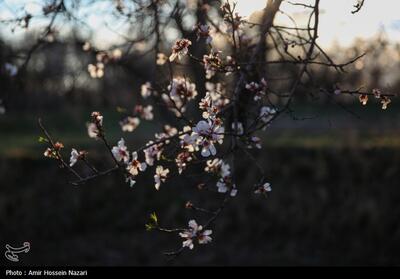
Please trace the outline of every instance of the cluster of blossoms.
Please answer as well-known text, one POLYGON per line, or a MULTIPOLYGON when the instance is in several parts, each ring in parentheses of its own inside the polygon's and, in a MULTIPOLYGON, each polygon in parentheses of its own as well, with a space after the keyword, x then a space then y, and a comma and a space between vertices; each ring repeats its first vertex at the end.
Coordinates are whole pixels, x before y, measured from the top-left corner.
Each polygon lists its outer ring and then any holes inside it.
MULTIPOLYGON (((113 51, 105 52, 101 51, 96 54, 96 63, 94 64, 89 64, 87 69, 89 73, 92 78, 102 78, 104 75, 105 65, 110 62, 119 60, 120 59, 122 55, 122 51, 119 49, 114 49, 113 51)), ((88 51, 91 49, 90 43, 86 42, 83 46, 83 50, 88 51)))
POLYGON ((89 64, 88 67, 88 71, 91 77, 94 78, 102 78, 104 75, 104 64, 100 62, 95 63, 97 64, 89 64))
POLYGON ((140 105, 136 105, 133 110, 133 115, 130 115, 121 120, 119 124, 120 124, 122 131, 127 132, 132 132, 140 125, 140 121, 141 119, 148 120, 148 121, 153 120, 154 116, 153 112, 153 106, 149 105, 145 106, 140 105))
MULTIPOLYGON (((136 182, 135 178, 140 173, 138 172, 143 172, 147 169, 147 165, 152 166, 154 163, 153 153, 149 148, 144 150, 145 158, 145 162, 141 162, 138 158, 138 153, 135 151, 130 154, 127 147, 126 147, 124 139, 121 139, 116 146, 113 147, 111 151, 115 159, 118 163, 122 163, 126 170, 128 174, 126 180, 130 184, 131 188, 136 182)), ((169 170, 167 167, 165 170, 163 166, 157 166, 155 172, 154 179, 155 183, 155 187, 158 191, 162 182, 163 183, 166 181, 169 170)), ((156 147, 158 145, 152 145, 152 147, 156 147)), ((162 154, 158 150, 157 153, 162 154)))
POLYGON ((169 93, 162 94, 162 98, 166 105, 170 110, 174 112, 177 117, 181 117, 186 110, 186 106, 187 102, 193 100, 198 94, 195 83, 191 83, 187 78, 179 77, 175 77, 172 81, 168 88, 169 93))
MULTIPOLYGON (((168 125, 164 125, 164 132, 155 134, 155 139, 156 137, 157 142, 149 141, 146 146, 148 146, 143 150, 145 157, 145 161, 149 166, 153 166, 155 161, 159 161, 164 150, 164 146, 170 143, 170 138, 174 137, 177 133, 177 129, 168 125)), ((159 189, 159 186, 155 187, 159 189)))
POLYGON ((179 60, 188 53, 188 48, 192 43, 190 40, 186 39, 180 39, 178 40, 177 40, 172 48, 172 53, 169 58, 170 62, 174 61, 177 57, 179 60))
POLYGON ((222 68, 222 61, 220 57, 221 51, 213 51, 213 49, 210 53, 203 56, 203 61, 204 67, 206 74, 206 79, 211 79, 216 73, 216 72, 222 68))
MULTIPOLYGON (((175 162, 177 166, 178 170, 178 173, 181 174, 186 168, 190 162, 194 159, 193 152, 195 150, 191 150, 183 149, 183 151, 179 152, 176 157, 175 162)), ((186 145, 185 148, 187 147, 186 145)))
POLYGON ((264 123, 263 130, 264 130, 268 127, 270 123, 274 118, 277 112, 276 109, 268 106, 264 106, 262 107, 261 107, 259 116, 260 120, 264 123))
POLYGON ((64 147, 63 143, 59 142, 56 142, 53 147, 49 147, 45 150, 44 155, 44 156, 50 158, 59 160, 58 159, 60 158, 59 153, 64 147))
POLYGON ((251 82, 246 84, 245 87, 250 93, 254 95, 253 99, 255 100, 253 101, 260 101, 265 95, 266 97, 267 83, 266 81, 263 77, 260 82, 260 83, 255 82, 251 82))
POLYGON ((218 177, 218 180, 216 184, 219 193, 225 193, 229 192, 232 197, 236 196, 237 194, 237 190, 236 186, 233 182, 232 176, 229 164, 220 159, 212 159, 214 160, 209 160, 206 162, 206 166, 204 170, 209 173, 212 173, 218 177))
POLYGON ((210 82, 206 82, 206 93, 205 97, 200 100, 199 104, 199 108, 203 111, 202 116, 206 119, 215 119, 220 112, 221 112, 224 107, 230 103, 229 99, 225 97, 224 90, 222 84, 220 83, 215 84, 210 82))
POLYGON ((169 95, 172 100, 177 103, 180 102, 184 102, 192 100, 197 96, 196 86, 195 84, 190 82, 187 78, 177 77, 172 80, 172 84, 168 86, 168 90, 170 91, 169 95))
POLYGON ((220 51, 215 51, 211 50, 209 54, 204 54, 202 63, 203 61, 204 68, 206 75, 206 79, 210 79, 215 76, 216 72, 224 72, 226 76, 230 75, 233 72, 240 68, 236 64, 236 63, 235 59, 231 56, 226 56, 226 59, 224 63, 220 56, 222 52, 220 51))
MULTIPOLYGON (((164 126, 164 132, 154 135, 159 140, 164 140, 164 142, 159 144, 154 144, 151 140, 147 145, 148 147, 143 150, 145 158, 145 162, 141 162, 138 158, 138 153, 135 151, 130 153, 123 138, 118 141, 117 145, 112 147, 110 150, 119 167, 123 167, 126 171, 126 181, 130 184, 131 188, 136 182, 135 177, 141 172, 145 171, 148 166, 153 166, 155 160, 159 160, 163 150, 163 145, 169 143, 167 139, 174 136, 177 132, 176 128, 173 128, 168 125, 164 126)), ((88 125, 88 133, 91 138, 98 138, 103 137, 103 116, 98 112, 93 112, 91 116, 92 120, 88 125)), ((165 181, 169 172, 169 169, 165 169, 161 166, 157 166, 154 177, 155 183, 155 187, 158 191, 161 183, 165 181)), ((87 152, 85 151, 78 151, 73 148, 71 152, 70 161, 70 167, 74 166, 78 160, 85 159, 87 152)), ((45 157, 58 158, 58 152, 64 145, 57 143, 57 148, 48 148, 45 153, 45 157)), ((151 110, 146 112, 146 108, 137 108, 141 114, 150 114, 151 110)), ((152 118, 152 113, 151 117, 147 115, 147 119, 152 118)))
POLYGON ((198 223, 194 220, 190 220, 188 226, 190 227, 182 232, 178 234, 183 238, 185 239, 182 244, 182 247, 188 247, 189 249, 193 249, 194 247, 194 241, 197 240, 199 244, 205 244, 210 243, 213 239, 209 236, 212 234, 212 230, 204 230, 202 226, 197 224, 198 223))
POLYGON ((129 183, 131 187, 136 183, 135 178, 139 173, 139 171, 143 171, 146 170, 147 165, 146 164, 139 161, 138 158, 137 152, 132 152, 132 156, 130 156, 128 149, 125 144, 125 139, 121 138, 117 145, 113 147, 111 151, 116 161, 123 164, 129 174, 126 179, 129 183))
MULTIPOLYGON (((383 110, 386 110, 388 106, 391 102, 391 99, 387 96, 382 94, 380 90, 378 89, 374 89, 373 88, 372 93, 376 99, 379 99, 383 110)), ((359 100, 361 104, 365 106, 365 104, 366 106, 369 99, 368 94, 360 94, 359 96, 359 100)))
POLYGON ((127 132, 132 132, 138 127, 140 123, 140 119, 137 117, 127 116, 127 117, 120 121, 120 124, 122 131, 127 132))
POLYGON ((161 155, 163 151, 163 144, 155 144, 153 143, 155 142, 151 141, 146 145, 150 146, 145 149, 144 150, 145 157, 145 161, 149 166, 153 166, 155 160, 160 160, 161 155))

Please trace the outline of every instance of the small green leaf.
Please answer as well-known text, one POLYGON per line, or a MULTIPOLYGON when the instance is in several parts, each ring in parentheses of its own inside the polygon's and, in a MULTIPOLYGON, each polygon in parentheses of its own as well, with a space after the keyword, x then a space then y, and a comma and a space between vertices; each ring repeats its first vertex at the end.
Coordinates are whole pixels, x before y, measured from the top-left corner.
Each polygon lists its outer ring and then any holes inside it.
POLYGON ((154 211, 151 215, 150 213, 150 219, 156 224, 158 224, 158 218, 155 212, 154 211))
POLYGON ((38 141, 38 142, 43 143, 45 142, 48 143, 48 139, 45 138, 41 136, 39 136, 38 141))
POLYGON ((154 229, 155 228, 154 225, 150 224, 145 224, 146 231, 150 231, 154 229))
POLYGON ((145 227, 147 231, 153 230, 154 229, 158 227, 158 218, 155 212, 154 212, 150 214, 150 222, 147 224, 145 224, 145 227))

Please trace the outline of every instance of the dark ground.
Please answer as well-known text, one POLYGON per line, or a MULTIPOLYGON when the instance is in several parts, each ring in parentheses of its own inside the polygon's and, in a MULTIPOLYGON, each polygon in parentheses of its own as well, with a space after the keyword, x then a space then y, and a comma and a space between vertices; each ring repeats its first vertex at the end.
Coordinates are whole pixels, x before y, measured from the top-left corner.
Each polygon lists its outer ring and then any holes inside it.
MULTIPOLYGON (((264 159, 270 161, 270 174, 273 179, 273 192, 268 199, 250 196, 249 189, 241 191, 238 197, 228 208, 214 229, 214 243, 184 254, 173 262, 166 262, 161 252, 176 247, 180 244, 178 238, 145 231, 144 224, 147 220, 147 214, 153 210, 157 211, 162 222, 175 224, 174 216, 191 215, 183 209, 184 199, 179 196, 180 185, 165 185, 158 196, 151 185, 138 184, 133 191, 117 178, 109 177, 78 188, 65 183, 53 164, 49 161, 13 160, 2 160, 0 164, 0 175, 9 182, 2 183, 0 204, 2 235, 3 242, 16 245, 25 241, 31 241, 31 253, 22 256, 22 263, 29 265, 177 265, 185 264, 242 265, 399 265, 400 227, 398 220, 400 213, 400 195, 398 180, 400 172, 400 150, 377 149, 373 150, 346 150, 326 149, 316 150, 287 148, 265 150, 264 159)), ((251 176, 252 172, 243 171, 244 176, 251 176)))

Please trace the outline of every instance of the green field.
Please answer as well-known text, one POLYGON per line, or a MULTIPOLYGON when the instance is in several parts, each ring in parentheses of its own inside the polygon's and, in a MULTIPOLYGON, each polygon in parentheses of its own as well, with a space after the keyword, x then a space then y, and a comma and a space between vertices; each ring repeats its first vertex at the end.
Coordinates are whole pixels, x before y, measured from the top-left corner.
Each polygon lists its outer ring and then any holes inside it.
MULTIPOLYGON (((269 147, 339 148, 343 147, 360 148, 400 148, 400 113, 393 111, 362 110, 355 106, 356 113, 360 115, 360 119, 336 109, 321 115, 314 119, 298 121, 286 117, 273 123, 268 131, 257 134, 262 138, 264 146, 269 147)), ((37 124, 37 119, 41 117, 46 127, 55 139, 63 142, 67 148, 76 147, 92 149, 98 147, 98 143, 87 136, 85 123, 88 121, 91 110, 87 109, 71 109, 58 112, 34 113, 8 113, 0 117, 0 155, 6 157, 25 157, 36 158, 41 155, 42 145, 37 140, 42 134, 37 124)), ((132 133, 125 133, 121 131, 118 122, 122 116, 114 110, 101 110, 105 118, 105 125, 107 136, 110 142, 115 142, 121 137, 126 138, 132 146, 140 145, 151 139, 155 132, 159 131, 162 125, 156 121, 150 122, 142 121, 140 127, 132 133)), ((301 108, 299 114, 306 115, 311 108, 301 108)), ((309 115, 320 113, 312 111, 309 115)))

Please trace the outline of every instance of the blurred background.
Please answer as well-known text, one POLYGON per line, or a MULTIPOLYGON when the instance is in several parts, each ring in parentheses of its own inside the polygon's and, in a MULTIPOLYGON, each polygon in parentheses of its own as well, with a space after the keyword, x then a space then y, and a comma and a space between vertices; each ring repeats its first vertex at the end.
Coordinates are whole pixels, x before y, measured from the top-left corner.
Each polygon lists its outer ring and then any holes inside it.
MULTIPOLYGON (((196 191, 196 180, 174 179, 164 185, 158 193, 154 190, 152 173, 145 173, 132 189, 119 174, 110 175, 78 187, 68 184, 69 177, 53 161, 43 157, 45 146, 37 140, 42 134, 36 123, 40 116, 54 138, 63 142, 67 153, 73 146, 88 150, 99 169, 111 164, 100 144, 87 136, 86 124, 92 111, 100 111, 104 116, 104 123, 109 141, 115 143, 123 136, 132 150, 144 144, 167 123, 173 123, 173 116, 164 110, 155 111, 155 121, 143 121, 133 133, 123 133, 118 123, 125 116, 120 111, 131 110, 138 102, 142 84, 157 77, 153 56, 158 52, 170 53, 170 47, 177 38, 186 37, 196 40, 192 27, 206 11, 211 19, 218 21, 218 1, 162 1, 159 15, 162 43, 154 47, 154 34, 151 30, 155 23, 149 1, 44 1, 0 0, 0 225, 1 245, 21 246, 24 241, 31 242, 31 252, 20 257, 22 265, 399 265, 400 259, 400 188, 400 113, 398 100, 394 98, 386 111, 374 99, 362 107, 356 96, 337 96, 333 98, 304 90, 299 91, 293 103, 294 115, 285 115, 260 134, 264 148, 256 154, 274 189, 268 198, 255 197, 250 186, 257 173, 256 167, 247 162, 240 167, 239 193, 213 228, 213 243, 187 252, 173 261, 167 261, 162 252, 175 249, 181 245, 179 237, 146 231, 144 226, 151 212, 157 211, 161 224, 183 227, 194 214, 185 208, 186 201, 217 207, 218 202, 212 194, 196 191), (92 78, 87 65, 96 62, 96 55, 101 51, 112 51, 121 50, 121 58, 107 62, 102 78, 92 78), (91 50, 84 49, 89 41, 91 50)), ((346 68, 346 73, 339 73, 330 68, 313 67, 314 82, 326 88, 362 89, 368 91, 378 87, 384 93, 397 94, 400 90, 400 29, 399 2, 394 0, 365 1, 363 8, 356 14, 351 13, 357 1, 335 1, 321 0, 320 44, 335 61, 345 61, 366 52, 366 56, 346 68)), ((260 0, 238 0, 237 13, 254 22, 267 1, 260 0)), ((306 19, 304 8, 284 2, 282 8, 285 12, 277 15, 276 24, 290 24, 288 13, 301 25, 306 19)), ((188 73, 195 81, 200 94, 204 94, 204 80, 201 67, 191 66, 188 73)), ((271 75, 282 76, 293 71, 292 65, 275 68, 271 75)), ((223 49, 227 42, 215 35, 213 44, 223 49)), ((200 44, 194 44, 192 52, 200 54, 205 50, 200 44)), ((0 263, 9 265, 3 257, 0 263)), ((308 5, 314 1, 300 1, 308 5)))

